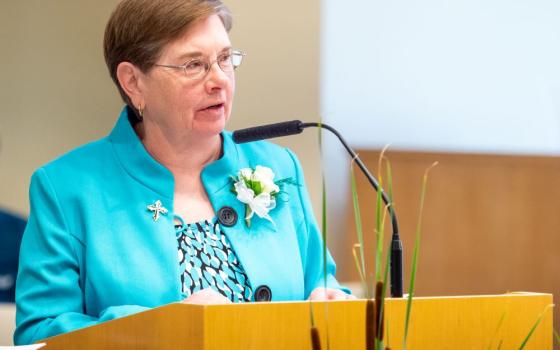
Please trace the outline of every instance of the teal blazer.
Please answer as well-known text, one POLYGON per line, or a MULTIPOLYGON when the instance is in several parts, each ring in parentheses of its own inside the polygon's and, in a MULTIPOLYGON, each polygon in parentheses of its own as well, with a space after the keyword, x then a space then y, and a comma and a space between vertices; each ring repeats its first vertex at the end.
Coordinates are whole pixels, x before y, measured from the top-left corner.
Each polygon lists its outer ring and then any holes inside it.
MULTIPOLYGON (((14 339, 15 344, 27 344, 45 338, 170 303, 181 301, 185 297, 182 293, 173 216, 174 179, 171 173, 148 154, 131 125, 125 108, 109 136, 74 150, 37 170, 32 176, 30 188, 30 217, 23 237, 16 289, 17 323, 14 339), (169 212, 155 222, 147 206, 159 199, 169 212)), ((253 291, 262 286, 268 287, 274 301, 307 299, 312 290, 323 285, 324 276, 321 234, 313 214, 301 167, 296 157, 290 150, 263 141, 238 145, 233 142, 231 133, 223 131, 223 157, 203 168, 202 180, 216 214, 224 206, 232 207, 240 218, 233 227, 222 227, 246 272, 253 291), (244 222, 245 208, 232 192, 231 176, 236 175, 239 169, 258 165, 270 167, 276 175, 275 179, 292 178, 300 185, 285 185, 286 194, 270 213, 275 225, 254 215, 250 229, 244 222)), ((326 259, 327 287, 341 288, 335 279, 335 265, 329 254, 326 259)))

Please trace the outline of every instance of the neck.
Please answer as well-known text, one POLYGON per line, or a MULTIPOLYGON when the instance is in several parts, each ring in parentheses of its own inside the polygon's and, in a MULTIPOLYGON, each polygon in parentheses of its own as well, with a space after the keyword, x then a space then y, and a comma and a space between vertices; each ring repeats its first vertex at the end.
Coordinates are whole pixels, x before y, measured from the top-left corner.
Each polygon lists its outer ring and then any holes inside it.
POLYGON ((220 157, 222 148, 222 142, 220 134, 208 136, 188 132, 181 135, 177 133, 167 134, 158 128, 149 128, 149 132, 146 132, 147 125, 143 122, 136 125, 135 130, 149 154, 160 163, 171 171, 176 177, 185 174, 199 174, 206 165, 220 157))

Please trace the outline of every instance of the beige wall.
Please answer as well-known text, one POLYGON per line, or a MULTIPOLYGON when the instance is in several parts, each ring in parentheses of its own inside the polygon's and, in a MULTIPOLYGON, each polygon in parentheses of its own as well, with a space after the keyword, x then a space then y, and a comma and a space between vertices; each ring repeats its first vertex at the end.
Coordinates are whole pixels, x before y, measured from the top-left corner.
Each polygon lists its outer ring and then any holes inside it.
POLYGON ((0 136, 2 143, 0 154, 0 204, 23 214, 28 212, 27 194, 30 175, 36 167, 81 144, 102 136, 110 130, 120 106, 120 102, 105 69, 101 48, 103 25, 116 1, 25 0, 21 1, 3 1, 0 8, 0 30, 2 49, 0 72, 2 79, 0 87, 0 136))
MULTIPOLYGON (((2 45, 0 60, 0 137, 2 145, 0 152, 0 205, 23 214, 28 214, 28 201, 27 194, 30 175, 38 166, 79 145, 106 135, 112 127, 122 104, 105 68, 101 49, 104 26, 117 0, 24 0, 20 1, 2 1, 0 5, 0 41, 2 45)), ((227 2, 235 14, 234 28, 231 34, 234 45, 246 51, 248 55, 244 65, 238 72, 236 103, 229 129, 294 118, 315 119, 318 113, 319 0, 272 2, 235 0, 227 2)), ((293 148, 302 160, 308 179, 317 179, 319 175, 319 159, 314 134, 307 137, 293 137, 280 142, 293 148)), ((319 195, 317 183, 309 188, 316 203, 319 195)))

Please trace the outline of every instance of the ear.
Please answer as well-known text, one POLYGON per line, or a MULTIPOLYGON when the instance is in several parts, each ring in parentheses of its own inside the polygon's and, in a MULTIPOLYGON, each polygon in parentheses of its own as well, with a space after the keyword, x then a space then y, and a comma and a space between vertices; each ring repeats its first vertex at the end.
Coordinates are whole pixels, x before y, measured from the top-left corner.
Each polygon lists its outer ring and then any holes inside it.
POLYGON ((117 67, 116 75, 120 85, 125 92, 129 97, 131 101, 137 109, 143 109, 145 105, 144 95, 142 90, 140 80, 143 74, 136 66, 129 62, 121 62, 117 67))

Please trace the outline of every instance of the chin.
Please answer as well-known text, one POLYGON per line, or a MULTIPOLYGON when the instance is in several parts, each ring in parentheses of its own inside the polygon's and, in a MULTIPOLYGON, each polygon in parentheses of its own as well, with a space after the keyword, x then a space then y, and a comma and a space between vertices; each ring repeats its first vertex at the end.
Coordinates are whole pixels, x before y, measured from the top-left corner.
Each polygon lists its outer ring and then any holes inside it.
POLYGON ((201 136, 205 136, 209 137, 218 135, 224 130, 226 121, 224 117, 223 119, 219 120, 209 121, 199 121, 193 126, 193 131, 201 136))

